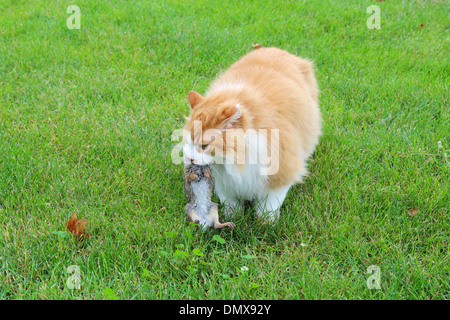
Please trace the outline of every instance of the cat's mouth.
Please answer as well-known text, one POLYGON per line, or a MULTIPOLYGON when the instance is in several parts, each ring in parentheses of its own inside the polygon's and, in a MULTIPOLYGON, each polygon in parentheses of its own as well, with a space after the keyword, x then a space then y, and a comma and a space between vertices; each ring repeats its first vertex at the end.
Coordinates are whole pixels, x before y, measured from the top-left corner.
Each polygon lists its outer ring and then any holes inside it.
POLYGON ((186 156, 185 155, 184 160, 185 165, 193 164, 201 166, 203 166, 215 164, 215 160, 213 159, 202 159, 200 160, 186 156))
POLYGON ((195 163, 195 160, 194 163, 201 166, 205 166, 215 164, 215 162, 216 161, 212 160, 207 162, 204 161, 199 163, 195 163))

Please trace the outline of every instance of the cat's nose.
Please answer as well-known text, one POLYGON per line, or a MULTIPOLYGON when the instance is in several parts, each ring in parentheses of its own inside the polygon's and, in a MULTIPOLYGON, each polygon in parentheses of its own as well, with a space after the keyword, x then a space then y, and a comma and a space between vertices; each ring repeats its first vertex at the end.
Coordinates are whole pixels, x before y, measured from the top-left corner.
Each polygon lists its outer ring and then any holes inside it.
POLYGON ((192 165, 193 162, 194 164, 194 159, 193 158, 189 158, 189 159, 192 165))

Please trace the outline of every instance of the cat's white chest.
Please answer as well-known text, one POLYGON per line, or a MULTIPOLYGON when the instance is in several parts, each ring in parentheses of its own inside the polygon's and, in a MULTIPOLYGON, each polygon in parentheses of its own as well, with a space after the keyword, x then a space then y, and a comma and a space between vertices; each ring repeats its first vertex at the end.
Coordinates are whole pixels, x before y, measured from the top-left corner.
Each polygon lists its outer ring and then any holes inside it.
POLYGON ((256 164, 250 165, 246 165, 244 172, 241 172, 237 166, 232 164, 223 164, 221 165, 215 165, 215 169, 213 174, 216 181, 216 192, 221 199, 236 198, 242 200, 253 200, 260 197, 265 192, 267 177, 260 175, 260 167, 256 164))
POLYGON ((216 192, 221 200, 231 198, 251 201, 263 197, 267 190, 267 186, 268 176, 264 174, 264 165, 262 164, 267 154, 267 146, 264 139, 255 134, 245 136, 248 150, 246 157, 245 167, 243 171, 235 164, 215 164, 213 173, 216 183, 216 192))

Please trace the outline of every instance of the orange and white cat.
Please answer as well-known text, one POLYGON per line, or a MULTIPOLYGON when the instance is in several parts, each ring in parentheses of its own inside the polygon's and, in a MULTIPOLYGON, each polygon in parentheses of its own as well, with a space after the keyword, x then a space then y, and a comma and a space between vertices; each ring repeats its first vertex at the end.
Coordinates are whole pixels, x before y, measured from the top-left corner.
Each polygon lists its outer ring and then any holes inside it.
POLYGON ((260 48, 249 53, 236 62, 214 82, 204 96, 194 91, 189 92, 190 115, 186 120, 183 151, 185 163, 210 164, 216 183, 216 193, 228 212, 241 206, 244 200, 253 201, 258 216, 274 222, 279 216, 280 208, 291 186, 300 181, 307 173, 307 160, 317 146, 321 132, 321 117, 318 102, 318 89, 312 63, 277 48, 260 48))

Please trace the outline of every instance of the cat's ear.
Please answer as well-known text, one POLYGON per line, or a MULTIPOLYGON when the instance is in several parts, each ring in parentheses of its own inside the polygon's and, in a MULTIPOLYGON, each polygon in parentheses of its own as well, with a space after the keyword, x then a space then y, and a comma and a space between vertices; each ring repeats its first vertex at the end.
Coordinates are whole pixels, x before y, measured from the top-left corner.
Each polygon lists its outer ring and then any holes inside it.
POLYGON ((227 108, 223 111, 223 115, 225 119, 222 122, 219 129, 224 130, 230 129, 238 122, 242 115, 239 104, 235 106, 227 108))
POLYGON ((190 91, 188 95, 188 99, 190 104, 191 109, 192 109, 201 102, 204 98, 198 93, 194 91, 190 91))

